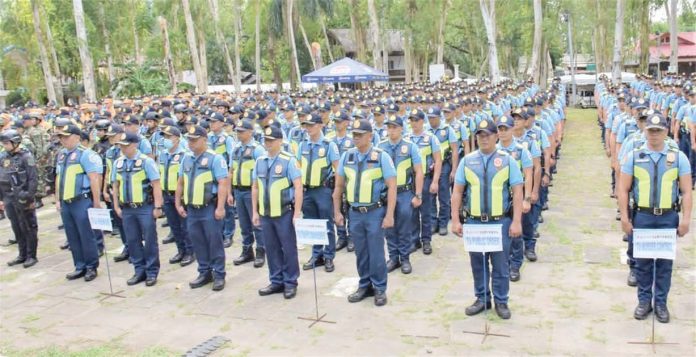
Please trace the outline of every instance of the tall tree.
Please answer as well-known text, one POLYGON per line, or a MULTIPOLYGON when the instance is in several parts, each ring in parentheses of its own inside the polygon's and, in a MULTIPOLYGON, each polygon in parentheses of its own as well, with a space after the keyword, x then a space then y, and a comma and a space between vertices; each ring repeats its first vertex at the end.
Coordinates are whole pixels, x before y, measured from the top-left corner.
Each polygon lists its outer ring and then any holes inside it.
POLYGON ((236 75, 234 78, 234 82, 235 88, 239 93, 241 90, 241 49, 241 45, 240 45, 242 33, 241 32, 241 6, 239 0, 233 0, 232 4, 233 8, 233 17, 234 37, 235 61, 236 75))
POLYGON ((53 75, 51 69, 42 31, 41 28, 41 20, 39 16, 39 9, 36 0, 31 0, 34 28, 39 48, 40 59, 48 100, 51 101, 56 102, 56 95, 54 85, 53 75))
POLYGON ((678 0, 670 0, 669 5, 670 9, 668 13, 669 17, 670 41, 670 47, 671 51, 670 56, 670 70, 674 72, 678 72, 678 25, 677 27, 678 19, 678 15, 677 6, 678 0))
POLYGON ((639 70, 644 73, 648 73, 649 61, 649 49, 650 45, 649 41, 650 13, 650 0, 641 0, 640 5, 640 26, 639 43, 640 47, 639 64, 639 70))
POLYGON ((205 91, 207 92, 208 71, 207 60, 207 42, 205 37, 205 33, 202 27, 196 31, 198 47, 199 47, 199 53, 201 69, 203 76, 206 82, 205 91))
POLYGON ((207 80, 204 76, 200 61, 200 57, 196 41, 195 28, 190 8, 189 0, 182 0, 182 3, 186 25, 186 36, 193 66, 196 77, 197 86, 198 92, 207 93, 207 80))
POLYGON ((533 0, 534 22, 534 26, 533 43, 531 64, 528 74, 532 76, 537 84, 540 84, 540 73, 539 68, 542 57, 541 52, 542 43, 543 25, 542 0, 533 0))
POLYGON ((359 0, 349 0, 351 31, 352 35, 356 48, 356 56, 359 61, 365 62, 367 58, 366 54, 365 41, 365 36, 364 31, 361 24, 359 14, 359 0))
POLYGON ((294 5, 294 0, 287 0, 285 10, 285 20, 287 28, 288 42, 291 49, 291 72, 290 81, 292 89, 297 89, 298 85, 301 80, 301 76, 299 66, 294 29, 293 13, 294 5))
POLYGON ((161 34, 162 34, 164 51, 165 62, 167 67, 168 75, 169 80, 172 94, 177 93, 177 82, 175 72, 174 65, 171 54, 167 20, 162 16, 158 17, 161 34))
MULTIPOLYGON (((108 28, 106 24, 106 19, 105 15, 104 6, 102 2, 98 3, 99 19, 104 45, 105 54, 107 58, 107 73, 110 88, 114 87, 110 84, 113 84, 115 79, 113 60, 110 43, 110 33, 108 28)), ((113 98, 115 94, 112 89, 110 93, 113 98)))
MULTIPOLYGON (((208 0, 209 9, 213 19, 213 25, 218 46, 221 48, 225 62, 228 72, 230 82, 231 80, 235 85, 235 90, 240 93, 241 89, 241 84, 236 81, 235 68, 232 61, 227 43, 220 28, 219 19, 219 12, 218 0, 208 0)), ((256 0, 257 4, 261 0, 256 0)))
POLYGON ((260 29, 261 7, 261 0, 256 0, 255 3, 255 41, 255 74, 256 90, 261 92, 261 84, 262 80, 261 69, 261 46, 260 29))
POLYGON ((141 47, 140 40, 139 27, 136 20, 137 17, 138 5, 139 0, 132 0, 129 5, 130 9, 130 17, 129 17, 131 24, 133 35, 135 55, 135 61, 137 65, 142 65, 144 60, 141 47))
POLYGON ((442 64, 444 59, 445 30, 446 25, 448 8, 450 5, 450 0, 442 0, 442 7, 439 20, 438 27, 437 51, 436 60, 436 64, 442 64))
POLYGON ((48 22, 48 18, 45 13, 44 9, 40 5, 39 10, 39 16, 43 22, 42 27, 45 27, 46 33, 46 45, 51 55, 51 62, 53 76, 54 86, 58 104, 63 106, 64 102, 62 84, 62 76, 59 63, 57 53, 54 44, 51 27, 48 22))
POLYGON ((479 0, 482 15, 488 42, 488 51, 489 75, 493 83, 497 83, 499 79, 499 70, 497 54, 497 50, 496 37, 497 33, 496 28, 495 9, 495 0, 488 0, 488 5, 485 0, 479 0))
POLYGON ((89 48, 87 34, 85 26, 82 0, 73 0, 73 9, 75 21, 76 32, 76 36, 82 68, 83 83, 87 100, 91 102, 96 102, 96 85, 94 76, 94 72, 91 54, 89 48))
POLYGON ((624 0, 617 0, 616 17, 614 39, 614 44, 612 66, 612 78, 614 82, 620 82, 621 78, 622 66, 622 53, 623 39, 624 17, 625 5, 624 0))
POLYGON ((382 47, 383 41, 381 41, 380 29, 376 6, 375 5, 375 0, 367 0, 368 7, 369 21, 370 32, 373 57, 373 67, 379 70, 383 71, 382 64, 382 57, 384 54, 384 50, 382 47))

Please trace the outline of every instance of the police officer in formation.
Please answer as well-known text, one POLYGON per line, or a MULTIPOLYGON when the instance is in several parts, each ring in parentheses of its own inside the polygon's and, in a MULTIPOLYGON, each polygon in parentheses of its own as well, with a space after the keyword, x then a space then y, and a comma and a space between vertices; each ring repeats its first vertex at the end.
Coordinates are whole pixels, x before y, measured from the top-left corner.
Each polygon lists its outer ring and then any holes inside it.
POLYGON ((0 211, 5 211, 11 223, 11 228, 18 245, 18 256, 6 264, 10 266, 22 264, 25 269, 37 264, 38 228, 35 204, 35 198, 38 181, 38 175, 36 161, 29 150, 21 146, 21 135, 15 130, 10 129, 2 132, 0 138, 4 151, 0 152, 0 211))

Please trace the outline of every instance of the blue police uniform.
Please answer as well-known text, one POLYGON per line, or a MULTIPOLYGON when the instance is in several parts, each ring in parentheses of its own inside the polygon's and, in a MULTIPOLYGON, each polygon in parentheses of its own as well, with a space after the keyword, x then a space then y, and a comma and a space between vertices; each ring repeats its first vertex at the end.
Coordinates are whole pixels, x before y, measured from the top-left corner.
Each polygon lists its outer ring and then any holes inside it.
MULTIPOLYGON (((341 137, 335 136, 331 139, 336 145, 339 152, 339 159, 347 151, 353 148, 354 144, 352 138, 348 135, 341 137)), ((348 232, 346 228, 346 223, 345 219, 342 225, 336 225, 336 232, 339 242, 347 242, 349 239, 348 232)), ((347 212, 343 212, 344 216, 347 215, 347 212)))
MULTIPOLYGON (((208 142, 209 148, 218 154, 223 156, 228 165, 228 167, 231 166, 231 160, 234 149, 234 139, 223 131, 218 134, 212 132, 208 134, 208 142)), ((227 205, 226 202, 225 207, 226 214, 224 219, 223 232, 223 238, 231 240, 234 235, 236 228, 236 219, 235 221, 236 210, 234 205, 227 205)))
MULTIPOLYGON (((691 171, 686 155, 673 147, 665 145, 661 152, 653 152, 645 145, 626 155, 621 165, 621 172, 633 177, 633 184, 632 188, 634 205, 633 218, 633 226, 636 230, 640 228, 653 229, 676 229, 679 224, 678 210, 679 190, 679 178, 685 175, 690 175, 691 171)), ((635 271, 638 285, 637 292, 639 303, 651 303, 654 294, 655 306, 666 306, 667 298, 671 284, 672 260, 657 259, 653 272, 653 259, 643 259, 637 258, 635 262, 635 271), (653 273, 657 280, 653 281, 653 273), (653 292, 653 282, 655 287, 653 292)), ((629 250, 632 250, 633 236, 629 234, 629 250)))
POLYGON ((312 253, 312 259, 331 259, 335 258, 336 241, 334 231, 334 219, 332 198, 334 173, 332 163, 339 161, 339 154, 336 144, 322 136, 318 141, 314 142, 308 137, 300 143, 296 157, 301 164, 302 172, 302 183, 305 190, 303 198, 302 208, 303 216, 310 219, 327 219, 328 246, 314 245, 312 253))
POLYGON ((56 178, 59 191, 58 196, 61 202, 61 215, 76 271, 81 271, 97 268, 99 264, 98 257, 98 248, 95 233, 87 222, 89 222, 87 210, 92 207, 92 195, 90 189, 90 182, 88 174, 93 173, 102 174, 103 168, 101 159, 98 154, 82 146, 79 146, 72 150, 62 149, 57 157, 56 168, 56 178))
POLYGON ((256 141, 252 140, 246 144, 239 142, 232 155, 232 165, 233 171, 232 178, 232 182, 243 243, 243 249, 250 250, 255 240, 257 250, 265 248, 262 231, 260 227, 254 227, 251 220, 252 216, 251 191, 252 179, 252 173, 256 160, 264 154, 265 150, 256 141))
POLYGON ((410 141, 403 139, 395 143, 388 139, 382 141, 379 147, 390 156, 396 169, 397 199, 394 217, 394 227, 390 228, 386 230, 386 236, 389 259, 394 262, 401 263, 408 261, 413 243, 413 227, 418 218, 418 210, 413 207, 411 202, 415 194, 415 178, 413 166, 421 165, 421 154, 417 145, 410 141))
POLYGON ((438 185, 438 190, 437 197, 433 196, 431 200, 431 215, 433 228, 440 229, 447 226, 450 219, 451 210, 450 199, 451 201, 450 180, 450 175, 452 171, 452 150, 450 146, 453 143, 459 144, 455 132, 451 127, 441 123, 438 128, 430 128, 433 134, 438 140, 440 144, 442 159, 442 167, 438 185))
POLYGON ((168 150, 162 150, 158 157, 163 197, 163 210, 172 233, 174 237, 178 252, 182 256, 193 255, 193 244, 190 236, 188 232, 187 219, 179 215, 176 208, 176 200, 175 196, 179 178, 180 166, 187 152, 182 143, 172 152, 168 150))
MULTIPOLYGON (((113 169, 113 164, 121 155, 120 145, 113 145, 105 152, 106 170, 104 177, 105 181, 105 185, 111 187, 111 173, 113 169)), ((119 231, 119 235, 121 240, 124 247, 124 251, 127 252, 128 250, 128 246, 126 236, 121 217, 115 214, 112 209, 111 213, 113 224, 119 231)), ((111 198, 111 203, 107 203, 107 208, 111 209, 113 205, 115 198, 109 189, 110 200, 111 198)))
POLYGON ((288 288, 297 287, 300 273, 298 260, 297 243, 293 220, 295 208, 294 203, 294 191, 293 180, 303 177, 298 164, 290 152, 281 152, 273 158, 264 154, 256 161, 253 176, 258 188, 258 210, 264 235, 269 272, 269 279, 272 285, 288 288))
MULTIPOLYGON (((455 174, 455 184, 465 186, 467 200, 465 208, 468 216, 467 224, 502 224, 502 239, 503 251, 497 252, 485 253, 485 262, 486 277, 491 283, 494 300, 496 304, 507 304, 509 288, 509 261, 511 240, 509 236, 509 229, 512 222, 510 209, 512 205, 511 187, 523 184, 523 178, 517 161, 504 151, 498 150, 486 155, 477 150, 462 158, 455 174), (492 268, 492 274, 489 270, 488 259, 492 268)), ((480 300, 490 301, 491 290, 488 281, 484 281, 484 258, 482 253, 469 253, 474 280, 475 295, 480 300)))
POLYGON ((157 165, 153 159, 137 151, 132 158, 124 156, 119 157, 114 163, 111 175, 111 183, 118 183, 119 191, 118 201, 122 211, 122 217, 131 262, 134 267, 136 276, 145 276, 149 278, 157 278, 160 268, 159 253, 155 220, 153 216, 153 196, 151 182, 160 180, 160 175, 157 165))
POLYGON ((432 154, 441 152, 441 147, 438 138, 430 132, 425 131, 419 135, 412 133, 407 138, 418 147, 420 155, 420 162, 422 166, 424 175, 424 179, 422 191, 422 204, 416 211, 417 218, 414 222, 412 237, 412 244, 416 246, 420 243, 431 242, 432 238, 432 226, 434 223, 432 219, 432 206, 434 202, 434 195, 430 193, 430 188, 433 178, 435 161, 432 154))
POLYGON ((179 176, 183 178, 183 186, 182 199, 187 211, 187 229, 193 243, 193 247, 198 264, 198 272, 203 275, 212 274, 214 279, 225 279, 225 256, 222 233, 223 220, 214 219, 217 199, 226 199, 217 197, 218 187, 218 180, 228 178, 228 167, 223 157, 209 150, 197 156, 192 153, 187 153, 179 167, 179 176))
POLYGON ((385 199, 387 187, 384 180, 397 176, 392 160, 387 153, 377 148, 371 147, 364 155, 356 148, 347 151, 340 160, 337 174, 345 178, 347 200, 351 207, 349 213, 349 231, 355 245, 357 268, 360 277, 359 288, 364 289, 371 287, 378 292, 385 292, 387 287, 387 274, 384 250, 384 231, 382 227, 382 222, 386 212, 386 206, 381 202, 385 199))

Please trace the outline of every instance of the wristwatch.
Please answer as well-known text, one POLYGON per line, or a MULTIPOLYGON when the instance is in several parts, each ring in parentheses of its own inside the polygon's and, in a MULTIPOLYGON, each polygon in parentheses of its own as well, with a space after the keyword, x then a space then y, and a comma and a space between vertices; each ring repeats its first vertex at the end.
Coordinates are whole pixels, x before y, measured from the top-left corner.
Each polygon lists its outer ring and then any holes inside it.
POLYGON ((160 210, 163 208, 161 207, 154 207, 154 210, 160 210))
POLYGON ((525 196, 524 201, 531 203, 531 197, 526 197, 525 196))
POLYGON ((422 200, 422 194, 418 193, 420 194, 417 194, 414 196, 420 200, 422 200))

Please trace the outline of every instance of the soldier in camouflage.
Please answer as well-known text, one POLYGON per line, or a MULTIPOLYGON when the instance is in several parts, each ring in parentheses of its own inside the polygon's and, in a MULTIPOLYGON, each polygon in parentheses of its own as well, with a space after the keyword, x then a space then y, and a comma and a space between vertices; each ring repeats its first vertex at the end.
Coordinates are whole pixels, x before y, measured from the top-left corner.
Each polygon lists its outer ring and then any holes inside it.
MULTIPOLYGON (((46 171, 48 155, 48 147, 50 140, 50 136, 41 124, 42 120, 41 113, 33 112, 26 116, 23 117, 23 124, 25 131, 25 135, 31 142, 34 148, 32 153, 36 159, 39 182, 42 183, 46 181, 46 171)), ((36 194, 36 208, 39 208, 43 206, 42 198, 47 196, 46 185, 39 183, 36 194)))

